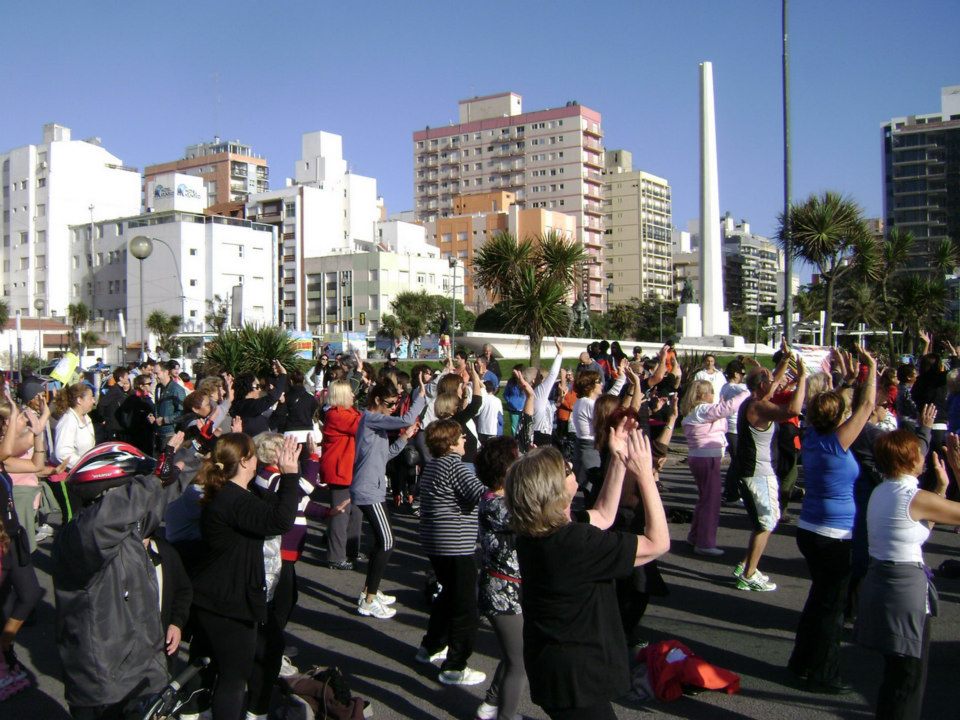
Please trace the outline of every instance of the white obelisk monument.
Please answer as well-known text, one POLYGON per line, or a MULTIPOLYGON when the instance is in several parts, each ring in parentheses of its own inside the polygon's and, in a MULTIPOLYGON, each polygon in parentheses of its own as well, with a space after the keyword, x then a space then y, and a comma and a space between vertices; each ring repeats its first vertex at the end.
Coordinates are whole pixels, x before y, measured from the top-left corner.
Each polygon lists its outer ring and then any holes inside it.
POLYGON ((702 313, 702 332, 704 336, 729 336, 729 315, 724 310, 722 237, 721 233, 716 138, 713 75, 711 62, 702 62, 700 66, 700 140, 701 162, 700 205, 700 253, 701 257, 699 302, 702 313))

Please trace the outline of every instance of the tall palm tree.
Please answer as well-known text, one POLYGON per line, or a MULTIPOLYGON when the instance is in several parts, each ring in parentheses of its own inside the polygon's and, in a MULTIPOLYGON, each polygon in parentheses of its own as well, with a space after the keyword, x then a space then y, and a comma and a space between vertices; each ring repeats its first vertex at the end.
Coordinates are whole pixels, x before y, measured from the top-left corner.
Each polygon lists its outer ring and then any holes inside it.
MULTIPOLYGON (((793 252, 796 258, 804 260, 815 266, 825 287, 825 311, 824 344, 832 344, 832 324, 834 313, 834 294, 838 280, 855 269, 862 259, 876 257, 873 253, 874 240, 864 220, 862 209, 851 199, 828 190, 821 195, 812 195, 806 200, 790 208, 790 226, 793 252)), ((785 236, 785 221, 781 213, 778 237, 783 246, 785 236)))
POLYGON ((887 329, 888 347, 892 357, 893 347, 893 323, 897 313, 897 308, 891 291, 893 276, 906 266, 909 256, 914 244, 914 236, 908 231, 904 231, 894 227, 883 242, 879 244, 877 255, 879 263, 875 277, 885 322, 887 329))
POLYGON ((581 244, 555 232, 519 241, 508 233, 498 233, 478 250, 473 261, 474 281, 496 297, 507 325, 526 333, 529 339, 531 365, 538 365, 540 360, 540 344, 545 336, 559 334, 567 330, 569 319, 566 301, 574 285, 577 266, 588 258, 581 244))
POLYGON ((913 353, 915 342, 923 328, 931 327, 938 319, 942 318, 946 306, 947 292, 944 282, 938 278, 923 277, 911 274, 898 277, 894 287, 894 300, 898 309, 896 320, 906 333, 908 338, 908 352, 913 353))
POLYGON ((69 344, 71 348, 75 348, 78 353, 82 353, 84 344, 82 338, 82 332, 89 321, 91 316, 90 309, 82 301, 75 304, 69 304, 67 308, 67 317, 73 329, 69 344))

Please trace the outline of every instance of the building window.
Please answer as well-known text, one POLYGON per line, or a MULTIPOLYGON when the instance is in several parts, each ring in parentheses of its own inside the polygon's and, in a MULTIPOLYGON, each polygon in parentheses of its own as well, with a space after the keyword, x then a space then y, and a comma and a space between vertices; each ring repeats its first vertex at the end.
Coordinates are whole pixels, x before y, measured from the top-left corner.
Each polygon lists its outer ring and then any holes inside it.
POLYGON ((197 285, 197 280, 193 279, 192 278, 189 282, 190 287, 196 287, 197 285))
POLYGON ((424 273, 417 273, 416 278, 418 284, 425 284, 426 282, 426 274, 424 273))
POLYGON ((378 279, 378 271, 375 269, 370 269, 368 275, 368 280, 371 282, 376 282, 378 279))
POLYGON ((36 213, 37 217, 46 217, 46 204, 38 204, 36 207, 36 213))
POLYGON ((195 248, 190 248, 189 251, 189 255, 192 256, 196 256, 197 254, 197 249, 195 248))
POLYGON ((74 255, 72 259, 72 268, 75 269, 79 269, 80 265, 80 258, 78 255, 74 255))

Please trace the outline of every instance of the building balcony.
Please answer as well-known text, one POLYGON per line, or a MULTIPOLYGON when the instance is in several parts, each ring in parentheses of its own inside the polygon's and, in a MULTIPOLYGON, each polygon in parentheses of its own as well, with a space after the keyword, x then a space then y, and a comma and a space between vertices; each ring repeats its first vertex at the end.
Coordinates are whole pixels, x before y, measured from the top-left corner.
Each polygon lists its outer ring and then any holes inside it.
POLYGON ((586 123, 582 130, 585 135, 599 139, 603 137, 601 127, 593 123, 586 123))
POLYGON ((599 169, 603 168, 602 158, 600 156, 589 153, 583 153, 582 162, 588 167, 599 169))

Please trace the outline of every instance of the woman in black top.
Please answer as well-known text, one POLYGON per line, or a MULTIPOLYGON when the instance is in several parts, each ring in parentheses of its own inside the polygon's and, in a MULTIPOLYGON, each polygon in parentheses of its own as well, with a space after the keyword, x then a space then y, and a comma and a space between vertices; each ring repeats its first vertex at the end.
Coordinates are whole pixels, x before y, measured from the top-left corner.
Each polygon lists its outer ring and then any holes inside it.
POLYGON ((521 602, 524 618, 524 659, 532 698, 552 719, 589 717, 593 720, 617 718, 609 700, 628 691, 630 686, 624 635, 618 612, 614 578, 630 576, 634 568, 650 561, 669 550, 669 532, 653 474, 649 441, 638 431, 635 422, 623 421, 611 435, 610 442, 613 459, 596 507, 571 517, 570 503, 578 488, 573 470, 554 447, 538 448, 511 465, 505 484, 505 499, 517 537, 517 551, 523 586, 521 602), (644 535, 603 531, 612 524, 627 468, 636 479, 647 520, 644 535))
POLYGON ((257 640, 257 625, 266 619, 266 582, 263 546, 266 538, 282 534, 292 528, 296 516, 299 493, 298 445, 292 436, 285 439, 279 462, 281 476, 277 494, 264 490, 252 482, 256 474, 257 460, 252 440, 244 433, 229 433, 221 437, 197 474, 197 481, 204 489, 201 531, 205 549, 193 575, 195 634, 190 650, 191 660, 208 654, 213 661, 203 683, 211 688, 214 672, 218 677, 212 699, 213 720, 236 720, 242 716, 246 683, 252 672, 257 640))
POLYGON ((274 360, 272 368, 276 376, 275 381, 270 388, 265 387, 253 374, 247 373, 237 377, 234 382, 234 395, 235 399, 230 408, 230 416, 242 418, 243 432, 251 437, 268 430, 272 407, 279 401, 280 397, 287 389, 287 371, 280 362, 274 360))
MULTIPOLYGON (((468 367, 472 384, 472 399, 465 403, 464 383, 457 384, 455 392, 447 392, 444 387, 447 377, 457 377, 452 374, 443 377, 438 387, 439 394, 434 403, 434 409, 437 419, 451 418, 459 423, 466 437, 462 461, 473 472, 474 465, 479 445, 479 441, 475 431, 475 425, 471 422, 477 415, 482 405, 483 386, 474 363, 469 363, 468 367)), ((432 456, 428 451, 424 457, 429 460, 432 456)))
POLYGON ((134 379, 132 392, 121 404, 116 415, 119 424, 122 428, 122 435, 125 440, 152 458, 156 454, 155 441, 155 407, 151 390, 151 376, 142 373, 134 379))
POLYGON ((319 405, 315 395, 305 388, 303 372, 295 368, 288 373, 289 386, 273 414, 273 421, 279 433, 284 433, 290 431, 312 430, 314 415, 319 405))

